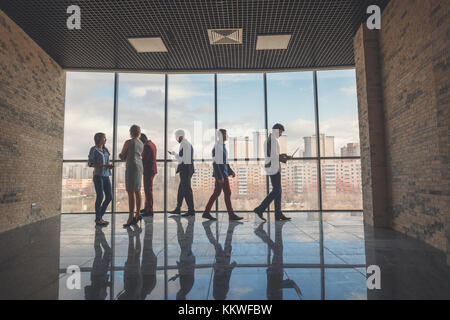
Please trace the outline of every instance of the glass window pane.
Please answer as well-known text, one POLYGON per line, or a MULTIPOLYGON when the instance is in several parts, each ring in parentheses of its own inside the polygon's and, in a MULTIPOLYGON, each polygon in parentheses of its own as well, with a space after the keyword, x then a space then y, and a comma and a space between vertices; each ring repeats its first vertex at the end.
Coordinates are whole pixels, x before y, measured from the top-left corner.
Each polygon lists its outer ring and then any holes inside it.
MULTIPOLYGON (((115 190, 116 212, 129 212, 128 203, 128 195, 126 191, 125 184, 125 162, 117 162, 115 170, 116 177, 115 186, 115 190)), ((153 182, 153 207, 154 211, 163 211, 164 209, 163 205, 164 193, 164 162, 157 162, 157 170, 158 172, 155 176, 153 182)), ((144 184, 142 181, 141 188, 142 201, 141 204, 141 209, 144 209, 145 205, 145 199, 144 184)))
MULTIPOLYGON (((264 165, 263 161, 241 161, 230 161, 230 166, 236 174, 236 178, 229 177, 231 192, 231 198, 233 209, 236 211, 253 211, 254 208, 258 206, 265 197, 267 193, 266 188, 266 175, 263 173, 264 165)), ((219 211, 220 210, 226 211, 226 208, 223 194, 221 194, 218 200, 219 211)), ((211 184, 209 191, 209 195, 211 195, 214 188, 214 184, 211 184)))
MULTIPOLYGON (((295 160, 291 161, 288 161, 287 164, 281 164, 282 186, 282 210, 315 210, 319 209, 318 200, 318 190, 317 183, 318 179, 317 174, 317 160, 295 160)), ((273 213, 274 211, 274 202, 273 201, 270 207, 273 213)), ((270 191, 272 187, 270 183, 270 191)))
POLYGON ((318 87, 319 119, 321 156, 325 157, 356 156, 360 156, 359 141, 359 130, 355 70, 317 71, 317 77, 318 87))
POLYGON ((322 160, 321 165, 322 191, 323 209, 328 210, 362 210, 361 168, 361 159, 343 159, 341 160, 322 160))
POLYGON ((90 147, 94 145, 93 136, 98 132, 104 132, 107 137, 107 147, 112 150, 113 119, 114 99, 114 73, 67 72, 66 81, 65 117, 64 138, 64 151, 63 158, 66 160, 79 160, 88 158, 90 147))
POLYGON ((311 140, 316 131, 315 123, 314 106, 313 72, 293 72, 291 73, 273 73, 267 74, 268 121, 269 130, 276 123, 282 123, 285 127, 286 131, 280 139, 280 151, 291 155, 297 150, 294 157, 317 157, 315 144, 311 144, 311 140))
POLYGON ((125 141, 130 138, 129 129, 134 123, 141 127, 141 132, 146 134, 148 138, 154 142, 157 149, 157 159, 164 159, 164 122, 165 76, 162 74, 141 74, 125 73, 119 75, 119 92, 117 140, 117 155, 120 153, 125 141))
MULTIPOLYGON (((205 208, 213 189, 215 181, 212 176, 213 172, 211 161, 205 162, 195 161, 194 165, 195 167, 195 172, 192 177, 191 184, 193 192, 195 209, 202 212, 205 208)), ((168 211, 175 209, 177 202, 177 195, 180 179, 179 174, 176 174, 177 162, 173 161, 168 163, 167 192, 168 211)), ((182 210, 187 211, 187 206, 185 201, 183 199, 182 210)))
POLYGON ((203 74, 199 75, 169 75, 168 86, 168 149, 174 151, 179 151, 179 144, 175 138, 175 131, 182 128, 185 132, 187 140, 194 146, 194 159, 211 159, 211 151, 214 144, 215 121, 214 108, 214 75, 210 74, 203 74))
POLYGON ((264 91, 263 74, 218 74, 217 79, 218 127, 226 129, 229 135, 228 148, 230 158, 256 158, 259 152, 258 149, 263 144, 258 144, 259 135, 265 136, 264 107, 264 91))
MULTIPOLYGON (((61 212, 66 213, 89 212, 95 212, 95 200, 96 196, 95 189, 92 178, 93 178, 93 168, 88 167, 87 162, 82 162, 78 163, 63 163, 62 195, 61 212)), ((109 205, 107 211, 111 211, 111 205, 109 205)))

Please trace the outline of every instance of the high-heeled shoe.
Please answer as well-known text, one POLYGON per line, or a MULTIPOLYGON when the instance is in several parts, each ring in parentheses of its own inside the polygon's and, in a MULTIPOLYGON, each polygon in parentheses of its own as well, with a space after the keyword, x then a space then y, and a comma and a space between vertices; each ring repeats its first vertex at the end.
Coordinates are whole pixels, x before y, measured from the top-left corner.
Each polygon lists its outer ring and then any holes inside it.
POLYGON ((144 216, 140 215, 136 218, 135 216, 134 219, 136 222, 136 223, 142 220, 144 218, 142 217, 144 216))
POLYGON ((129 223, 123 224, 123 228, 129 228, 131 225, 136 224, 136 219, 133 217, 132 221, 129 223))

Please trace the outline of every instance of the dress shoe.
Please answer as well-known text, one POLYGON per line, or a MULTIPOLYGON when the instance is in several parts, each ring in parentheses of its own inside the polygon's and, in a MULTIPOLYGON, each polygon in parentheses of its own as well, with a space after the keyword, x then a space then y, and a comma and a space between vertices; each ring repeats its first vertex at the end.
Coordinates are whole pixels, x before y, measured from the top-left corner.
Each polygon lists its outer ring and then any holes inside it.
POLYGON ((195 211, 190 211, 186 212, 187 213, 180 215, 183 217, 190 217, 195 216, 195 211))
POLYGON ((209 213, 203 213, 202 218, 211 220, 214 221, 218 219, 214 217, 209 213))
POLYGON ((287 221, 292 219, 289 217, 284 216, 284 214, 280 212, 281 213, 275 213, 275 220, 278 221, 287 221))
POLYGON ((108 221, 104 221, 102 222, 96 221, 96 226, 103 227, 105 227, 109 225, 109 222, 108 221))
POLYGON ((235 214, 236 213, 232 213, 230 214, 229 215, 229 221, 238 221, 243 219, 243 217, 240 217, 235 214))
POLYGON ((178 209, 171 210, 173 211, 168 211, 169 214, 178 215, 182 214, 181 213, 181 210, 177 208, 178 209))
POLYGON ((263 216, 263 211, 259 211, 258 208, 256 208, 253 210, 258 216, 258 217, 264 221, 266 221, 266 220, 263 216))

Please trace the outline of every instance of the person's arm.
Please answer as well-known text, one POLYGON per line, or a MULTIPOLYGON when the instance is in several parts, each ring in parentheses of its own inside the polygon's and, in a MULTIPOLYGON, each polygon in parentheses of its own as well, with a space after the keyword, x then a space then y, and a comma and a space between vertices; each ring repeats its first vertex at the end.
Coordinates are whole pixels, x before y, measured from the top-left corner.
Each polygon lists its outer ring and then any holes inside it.
POLYGON ((119 155, 119 157, 121 160, 125 160, 126 159, 126 155, 128 150, 129 144, 130 143, 128 139, 124 144, 121 152, 119 155))
MULTIPOLYGON (((216 175, 216 177, 215 177, 219 182, 223 182, 224 180, 223 167, 222 167, 214 161, 213 162, 213 168, 216 175)), ((212 153, 213 160, 215 159, 215 155, 216 147, 214 147, 212 153)))
POLYGON ((103 167, 104 166, 103 163, 100 163, 96 162, 95 155, 95 149, 96 148, 92 147, 89 153, 88 160, 88 166, 91 167, 95 168, 99 167, 103 167))
POLYGON ((233 178, 236 176, 235 172, 234 172, 229 164, 227 164, 229 172, 233 178))

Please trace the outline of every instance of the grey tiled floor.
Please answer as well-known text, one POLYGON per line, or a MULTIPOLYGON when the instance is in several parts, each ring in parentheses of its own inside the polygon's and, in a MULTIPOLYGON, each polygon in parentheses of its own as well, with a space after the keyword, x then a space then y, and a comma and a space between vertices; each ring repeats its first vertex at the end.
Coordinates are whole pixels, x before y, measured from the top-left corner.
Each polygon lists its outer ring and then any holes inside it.
MULTIPOLYGON (((122 228, 126 215, 115 215, 115 227, 94 228, 92 215, 64 215, 30 226, 0 235, 0 279, 3 285, 0 291, 0 298, 43 299, 223 299, 234 300, 279 299, 299 300, 318 299, 450 299, 450 273, 443 253, 420 242, 390 230, 369 228, 363 225, 362 213, 347 212, 291 213, 292 221, 275 223, 272 215, 270 222, 262 223, 254 214, 240 213, 244 218, 241 223, 229 223, 226 214, 219 213, 217 222, 205 222, 199 215, 194 218, 168 218, 164 224, 164 215, 159 214, 128 230, 122 228), (366 267, 375 264, 381 267, 381 290, 368 290, 366 284, 366 267), (68 289, 67 281, 74 277, 66 273, 68 266, 80 267, 80 288, 68 289)), ((104 219, 111 221, 112 216, 108 215, 104 219)))

